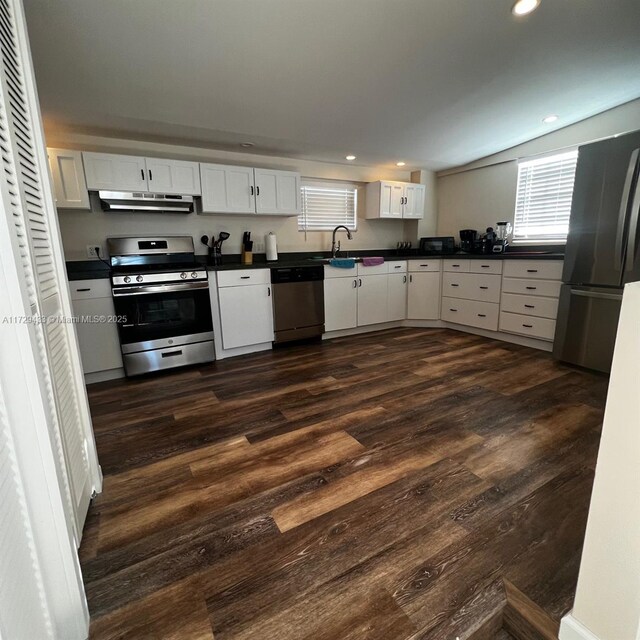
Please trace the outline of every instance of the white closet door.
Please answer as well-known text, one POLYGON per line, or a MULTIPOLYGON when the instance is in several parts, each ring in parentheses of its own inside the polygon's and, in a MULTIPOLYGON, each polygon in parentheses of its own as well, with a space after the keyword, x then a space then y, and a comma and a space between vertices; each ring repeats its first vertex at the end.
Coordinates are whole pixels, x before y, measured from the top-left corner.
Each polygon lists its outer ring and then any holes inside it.
MULTIPOLYGON (((93 486, 89 449, 95 452, 90 419, 77 351, 77 339, 72 325, 61 321, 72 314, 51 184, 46 166, 46 152, 28 56, 19 45, 21 33, 5 31, 0 34, 2 73, 0 103, 0 143, 2 147, 3 178, 7 181, 10 197, 4 203, 10 208, 15 240, 19 247, 28 302, 32 315, 48 319, 47 323, 34 325, 34 338, 40 359, 42 383, 46 389, 50 416, 50 428, 58 450, 60 471, 70 505, 76 540, 79 544, 93 486)), ((0 0, 0 13, 6 25, 15 27, 12 5, 8 0, 0 0)))

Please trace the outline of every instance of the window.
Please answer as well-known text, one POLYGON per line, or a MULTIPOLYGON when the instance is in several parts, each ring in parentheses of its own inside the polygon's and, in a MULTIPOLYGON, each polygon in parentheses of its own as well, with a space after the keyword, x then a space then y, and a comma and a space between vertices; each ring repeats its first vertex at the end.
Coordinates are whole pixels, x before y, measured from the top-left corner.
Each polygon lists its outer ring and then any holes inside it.
POLYGON ((298 218, 298 230, 303 231, 317 231, 332 230, 339 225, 345 225, 351 230, 356 230, 357 224, 357 187, 352 184, 315 184, 309 183, 301 186, 301 214, 298 218))
POLYGON ((518 180, 513 238, 515 242, 542 242, 565 241, 568 233, 571 206, 578 152, 576 151, 520 162, 518 166, 518 180))

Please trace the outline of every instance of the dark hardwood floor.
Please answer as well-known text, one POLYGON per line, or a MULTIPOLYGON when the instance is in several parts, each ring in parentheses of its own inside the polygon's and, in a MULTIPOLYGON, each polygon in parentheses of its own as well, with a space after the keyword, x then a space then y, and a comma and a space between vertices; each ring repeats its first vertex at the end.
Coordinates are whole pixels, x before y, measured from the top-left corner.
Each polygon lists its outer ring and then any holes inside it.
POLYGON ((103 493, 91 505, 80 552, 92 620, 91 638, 323 640, 435 640, 467 637, 500 614, 506 591, 526 596, 557 623, 571 605, 577 577, 608 379, 558 364, 543 352, 448 330, 399 329, 261 353, 161 376, 92 385, 89 392, 99 455, 105 478, 103 493))

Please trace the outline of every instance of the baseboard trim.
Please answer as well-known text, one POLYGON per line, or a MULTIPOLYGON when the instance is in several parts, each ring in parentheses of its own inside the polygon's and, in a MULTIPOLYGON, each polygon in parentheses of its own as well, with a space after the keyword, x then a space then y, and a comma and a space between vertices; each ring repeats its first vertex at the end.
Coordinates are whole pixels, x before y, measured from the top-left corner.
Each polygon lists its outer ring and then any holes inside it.
POLYGON ((117 379, 126 377, 125 376, 124 368, 118 368, 109 370, 87 373, 85 375, 85 383, 86 385, 117 379))
POLYGON ((559 636, 559 640, 599 640, 599 638, 595 635, 574 617, 571 612, 562 618, 560 626, 559 636))
POLYGON ((503 579, 506 603, 503 613, 503 628, 518 640, 530 640, 534 638, 540 638, 540 640, 557 640, 559 625, 540 607, 523 593, 508 580, 503 579))

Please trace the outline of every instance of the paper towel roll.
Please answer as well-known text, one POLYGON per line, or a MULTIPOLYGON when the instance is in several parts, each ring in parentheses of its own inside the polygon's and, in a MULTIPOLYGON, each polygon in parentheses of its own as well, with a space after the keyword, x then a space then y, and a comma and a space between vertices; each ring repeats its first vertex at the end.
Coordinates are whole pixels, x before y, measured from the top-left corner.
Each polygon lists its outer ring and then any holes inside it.
POLYGON ((278 257, 277 250, 277 243, 276 236, 272 231, 269 234, 265 236, 266 258, 267 261, 277 261, 278 257))

